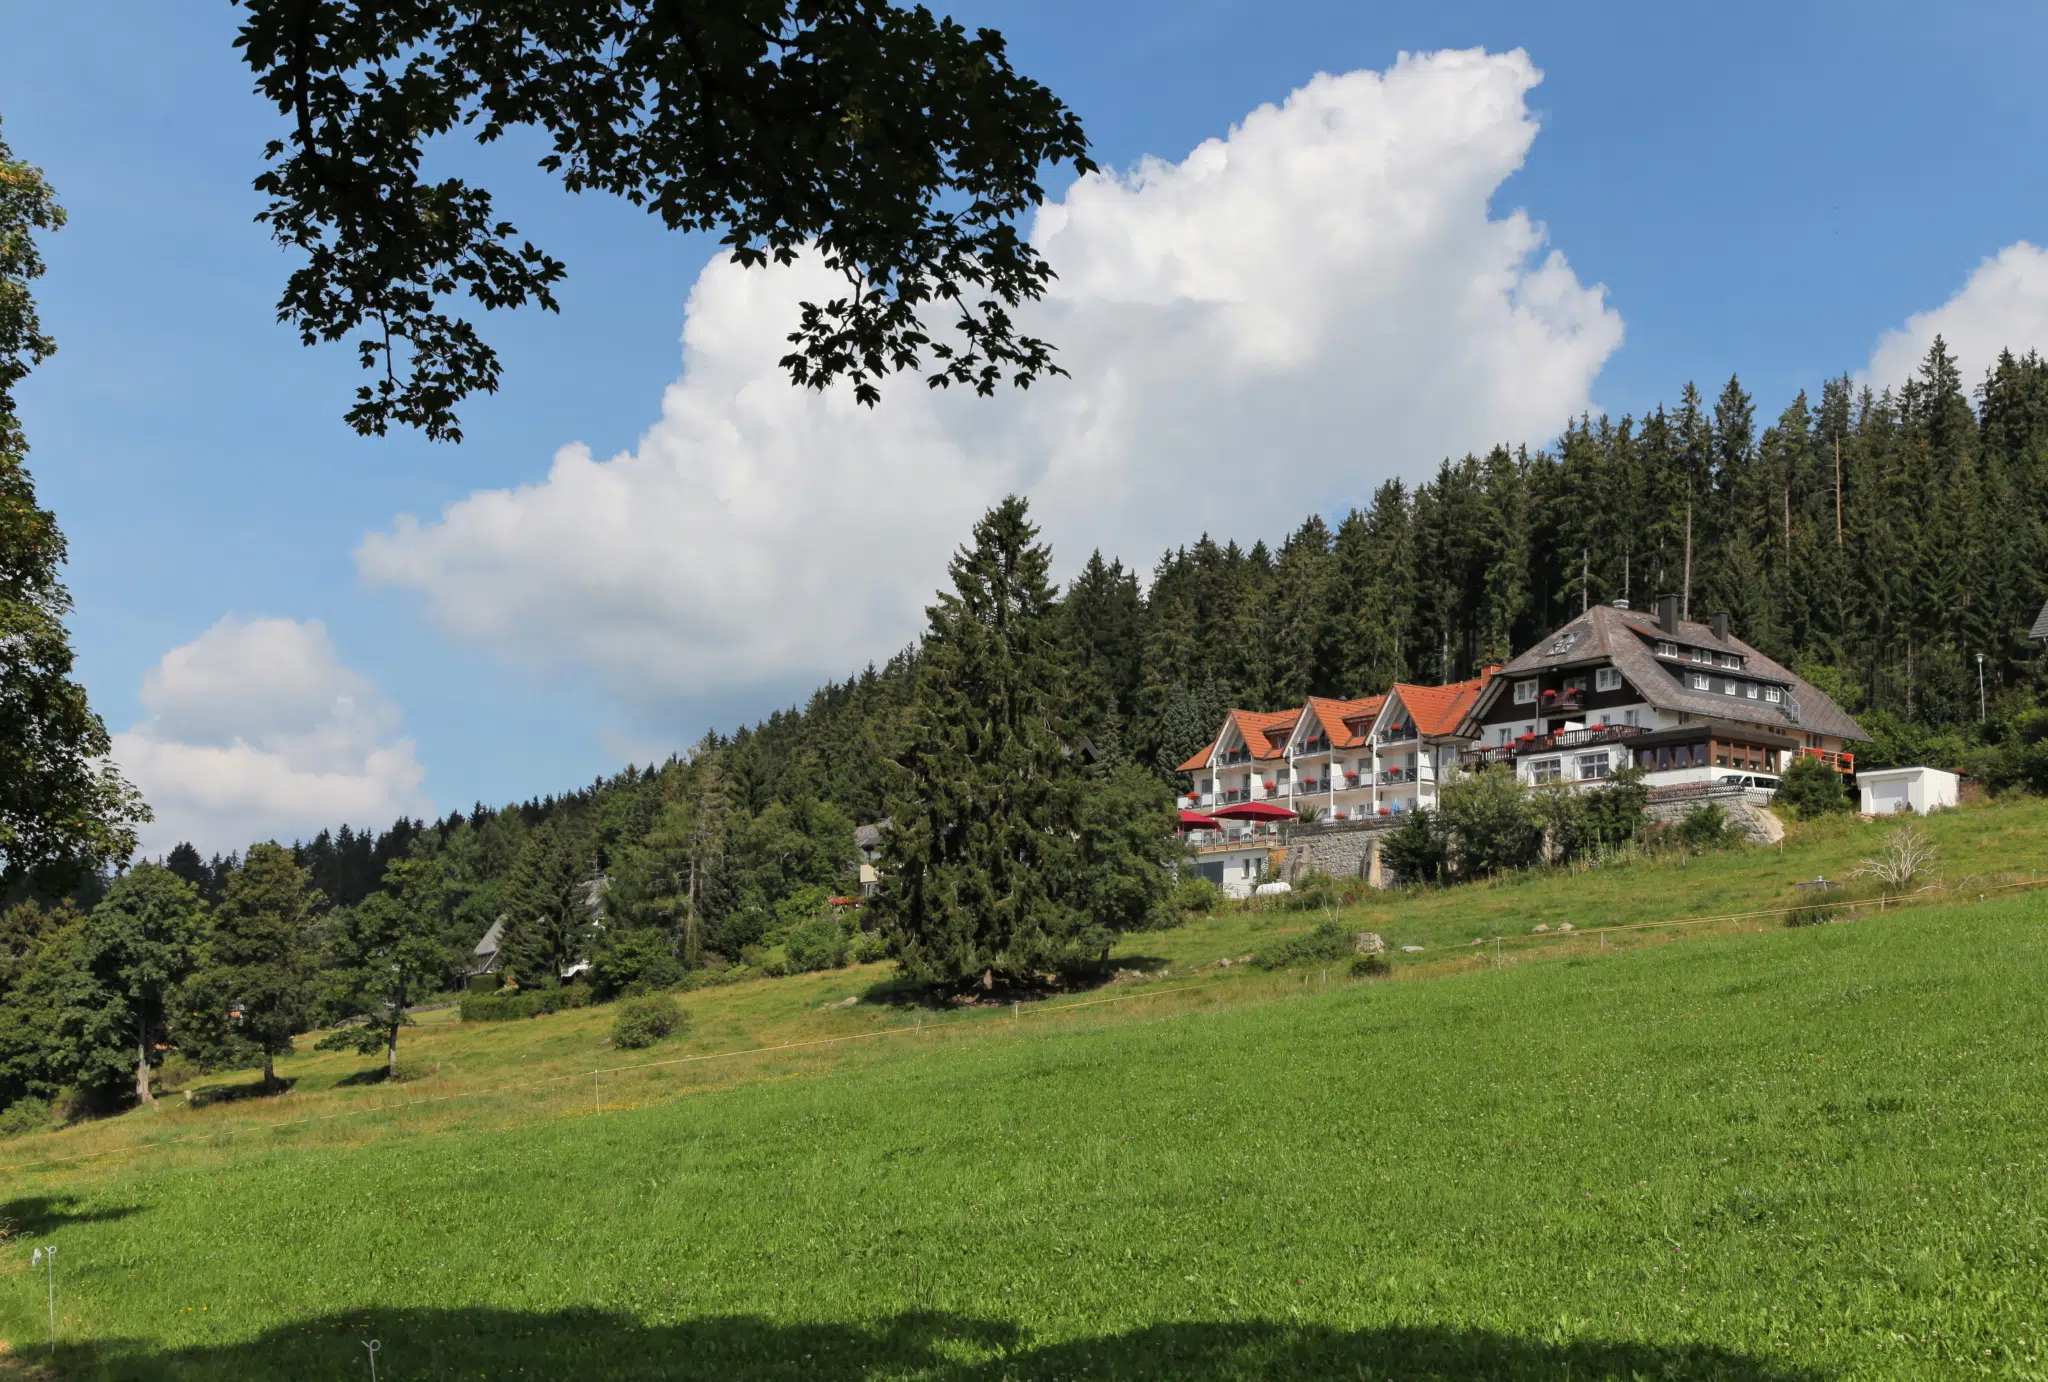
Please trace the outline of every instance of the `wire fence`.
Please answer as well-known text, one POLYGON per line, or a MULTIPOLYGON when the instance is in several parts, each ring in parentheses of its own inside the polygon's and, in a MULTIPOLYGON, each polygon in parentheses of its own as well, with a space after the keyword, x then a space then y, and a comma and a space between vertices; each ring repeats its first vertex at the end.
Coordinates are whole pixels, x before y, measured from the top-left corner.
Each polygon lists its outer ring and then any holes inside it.
MULTIPOLYGON (((645 1061, 620 1063, 454 1093, 372 1103, 328 1113, 247 1123, 84 1152, 36 1158, 0 1167, 0 1175, 131 1155, 189 1144, 251 1136, 437 1106, 565 1088, 585 1079, 591 1080, 591 1114, 605 1112, 604 1081, 659 1071, 704 1067, 756 1057, 803 1055, 894 1037, 994 1029, 1108 1005, 1161 999, 1240 984, 1241 980, 1216 978, 1197 983, 1152 987, 1101 997, 1011 1004, 1008 1011, 984 1009, 852 1033, 801 1039, 645 1061)), ((1495 963, 1506 946, 1555 945, 1594 940, 1604 948, 1608 937, 1828 913, 1851 908, 1884 910, 1903 906, 1968 901, 1962 892, 1927 888, 1914 893, 1796 903, 1789 906, 1564 931, 1545 931, 1492 937, 1495 963)), ((2030 879, 1970 888, 1980 903, 2000 894, 2048 887, 2048 879, 2030 879)), ((733 1086, 700 1084, 663 1088, 658 1102, 733 1086)), ((1466 959, 1487 937, 1468 946, 1434 952, 1434 959, 1466 959)), ((646 1106, 647 1101, 615 1101, 609 1106, 614 1112, 646 1106)), ((442 1132, 466 1131, 463 1124, 442 1132)), ((796 1078, 800 1072, 771 1078, 796 1078)))

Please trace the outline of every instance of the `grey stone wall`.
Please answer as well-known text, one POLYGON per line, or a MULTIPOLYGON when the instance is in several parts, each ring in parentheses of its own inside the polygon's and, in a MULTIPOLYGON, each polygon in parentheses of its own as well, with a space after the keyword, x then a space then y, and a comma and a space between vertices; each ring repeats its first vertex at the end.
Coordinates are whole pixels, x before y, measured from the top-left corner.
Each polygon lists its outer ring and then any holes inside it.
POLYGON ((1732 790, 1654 799, 1647 805, 1647 814, 1652 821, 1673 825, 1682 821, 1688 812, 1700 804, 1709 803, 1719 806, 1752 843, 1775 844, 1784 838, 1783 822, 1766 808, 1770 798, 1764 793, 1740 790, 1732 790))
POLYGON ((1385 886, 1378 860, 1378 844, 1394 822, 1377 819, 1364 822, 1345 822, 1295 828, 1288 837, 1285 877, 1291 884, 1313 872, 1340 878, 1364 878, 1374 887, 1385 886))

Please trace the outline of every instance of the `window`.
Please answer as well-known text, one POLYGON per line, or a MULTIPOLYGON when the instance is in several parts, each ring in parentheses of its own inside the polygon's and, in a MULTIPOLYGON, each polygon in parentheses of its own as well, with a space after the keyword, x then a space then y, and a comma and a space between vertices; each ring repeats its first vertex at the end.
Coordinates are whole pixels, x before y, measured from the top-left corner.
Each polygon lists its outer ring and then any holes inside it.
POLYGON ((1693 744, 1691 752, 1691 759, 1693 766, 1704 767, 1708 765, 1708 745, 1704 742, 1693 744))
POLYGON ((1767 687, 1764 692, 1764 698, 1770 703, 1776 704, 1781 703, 1783 698, 1782 691, 1775 687, 1767 687))
POLYGON ((1655 765, 1655 752, 1645 748, 1638 755, 1638 768, 1647 771, 1653 769, 1655 765))
POLYGON ((1531 781, 1538 785, 1558 782, 1561 777, 1561 760, 1556 758, 1534 760, 1531 765, 1531 781))
POLYGON ((1629 707, 1624 713, 1624 724, 1631 726, 1639 726, 1640 710, 1629 707))
POLYGON ((1656 645, 1656 654, 1661 657, 1677 658, 1679 651, 1674 643, 1659 641, 1656 645))
POLYGON ((1706 691, 1710 689, 1710 679, 1703 674, 1690 674, 1689 681, 1691 688, 1695 690, 1706 691))
POLYGON ((1517 681, 1514 686, 1514 704, 1527 704, 1534 703, 1537 698, 1537 682, 1533 681, 1517 681))
POLYGON ((1714 658, 1710 650, 1694 647, 1690 653, 1692 661, 1699 664, 1712 665, 1714 658))
POLYGON ((1670 750, 1666 747, 1659 747, 1656 751, 1656 767, 1660 770, 1668 769, 1671 765, 1670 750))
POLYGON ((1497 746, 1507 746, 1512 732, 1512 726, 1502 725, 1497 728, 1497 746))
POLYGON ((1758 699, 1759 689, 1756 684, 1752 683, 1745 684, 1744 691, 1746 698, 1754 700, 1758 699))
POLYGON ((1608 777, 1610 772, 1610 754, 1602 753, 1582 756, 1577 760, 1578 776, 1581 781, 1599 780, 1608 777))
POLYGON ((1565 695, 1583 694, 1586 689, 1586 678, 1582 675, 1564 679, 1562 690, 1565 695))
POLYGON ((1723 693, 1730 696, 1736 695, 1738 690, 1738 684, 1732 680, 1725 680, 1723 683, 1723 693))
POLYGON ((1737 655, 1726 653, 1721 653, 1718 658, 1718 666, 1731 669, 1740 668, 1743 660, 1737 655))
POLYGON ((1715 754, 1714 763, 1716 767, 1725 767, 1729 766, 1729 761, 1728 757, 1725 753, 1715 754))
POLYGON ((1622 682, 1621 674, 1617 668, 1604 667, 1597 669, 1595 676, 1596 689, 1603 692, 1619 690, 1622 682))

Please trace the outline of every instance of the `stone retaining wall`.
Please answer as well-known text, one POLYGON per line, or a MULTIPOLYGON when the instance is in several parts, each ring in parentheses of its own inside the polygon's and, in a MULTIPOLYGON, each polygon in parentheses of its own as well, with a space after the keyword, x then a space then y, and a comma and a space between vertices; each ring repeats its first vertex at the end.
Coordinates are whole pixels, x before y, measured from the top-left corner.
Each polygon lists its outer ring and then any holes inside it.
POLYGON ((1676 824, 1697 806, 1709 803, 1720 807, 1747 839, 1754 843, 1775 844, 1784 838, 1784 823, 1767 809, 1769 794, 1739 789, 1651 800, 1647 807, 1647 815, 1654 822, 1676 824))

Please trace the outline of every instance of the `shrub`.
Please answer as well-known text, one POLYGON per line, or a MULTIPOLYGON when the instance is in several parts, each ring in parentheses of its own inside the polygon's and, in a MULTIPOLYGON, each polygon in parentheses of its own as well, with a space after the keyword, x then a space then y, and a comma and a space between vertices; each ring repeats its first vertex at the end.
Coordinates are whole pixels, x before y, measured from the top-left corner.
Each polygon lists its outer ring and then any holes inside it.
POLYGON ((0 1138, 9 1138, 47 1129, 53 1125, 53 1110, 50 1101, 29 1097, 25 1097, 17 1100, 0 1113, 0 1138))
POLYGON ((1933 842, 1915 826, 1908 824, 1888 833, 1880 856, 1862 861, 1851 873, 1850 877, 1865 877, 1875 879, 1887 894, 1906 891, 1936 859, 1938 851, 1933 842))
POLYGON ((1817 758, 1800 754, 1781 776, 1774 800, 1774 806, 1790 809, 1800 821, 1851 810, 1853 805, 1843 785, 1840 774, 1817 758))
POLYGON ((618 1049, 642 1049, 688 1029, 689 1017, 668 994, 633 997, 620 1004, 612 1029, 612 1043, 618 1049))
POLYGON ((1428 808, 1418 808, 1385 837, 1382 847, 1381 860, 1400 884, 1419 886, 1444 882, 1449 867, 1449 842, 1438 813, 1428 808))
POLYGON ((575 983, 560 988, 524 990, 495 993, 470 993, 463 996, 459 1003, 460 1019, 465 1022, 503 1021, 530 1018, 566 1009, 587 1006, 592 1000, 592 990, 587 984, 575 983))
POLYGON ((785 939, 786 965, 791 972, 812 972, 842 967, 849 962, 853 946, 853 939, 841 918, 828 911, 810 916, 791 927, 785 939))
POLYGON ((1355 956, 1349 966, 1352 977, 1382 977, 1391 974, 1391 964, 1389 959, 1384 953, 1371 953, 1355 956))
POLYGON ((681 980, 684 972, 681 962, 675 957, 669 936, 653 927, 637 927, 610 933, 599 949, 594 964, 594 992, 602 999, 672 987, 681 980))
POLYGON ((1199 873, 1185 872, 1175 884, 1171 900, 1173 911, 1182 918, 1212 914, 1221 904, 1225 895, 1219 886, 1199 873))
POLYGON ((876 931, 858 930, 853 939, 850 959, 851 963, 861 964, 879 962, 890 957, 890 947, 887 937, 876 931))
POLYGON ((465 986, 468 992, 483 993, 495 992, 503 987, 504 975, 500 972, 469 975, 465 986))
POLYGON ((1255 956, 1253 963, 1262 969, 1277 969, 1296 964, 1338 960, 1354 952, 1355 936, 1344 926, 1334 922, 1323 922, 1307 933, 1289 938, 1255 956))
POLYGON ((1705 852, 1723 849, 1743 842, 1744 836, 1721 807, 1713 803, 1702 803, 1689 809, 1681 821, 1672 828, 1671 837, 1692 852, 1705 852))
POLYGON ((1524 789, 1510 768, 1490 768, 1463 774, 1440 789, 1441 813, 1457 877, 1468 880, 1530 866, 1540 859, 1543 832, 1524 789))

